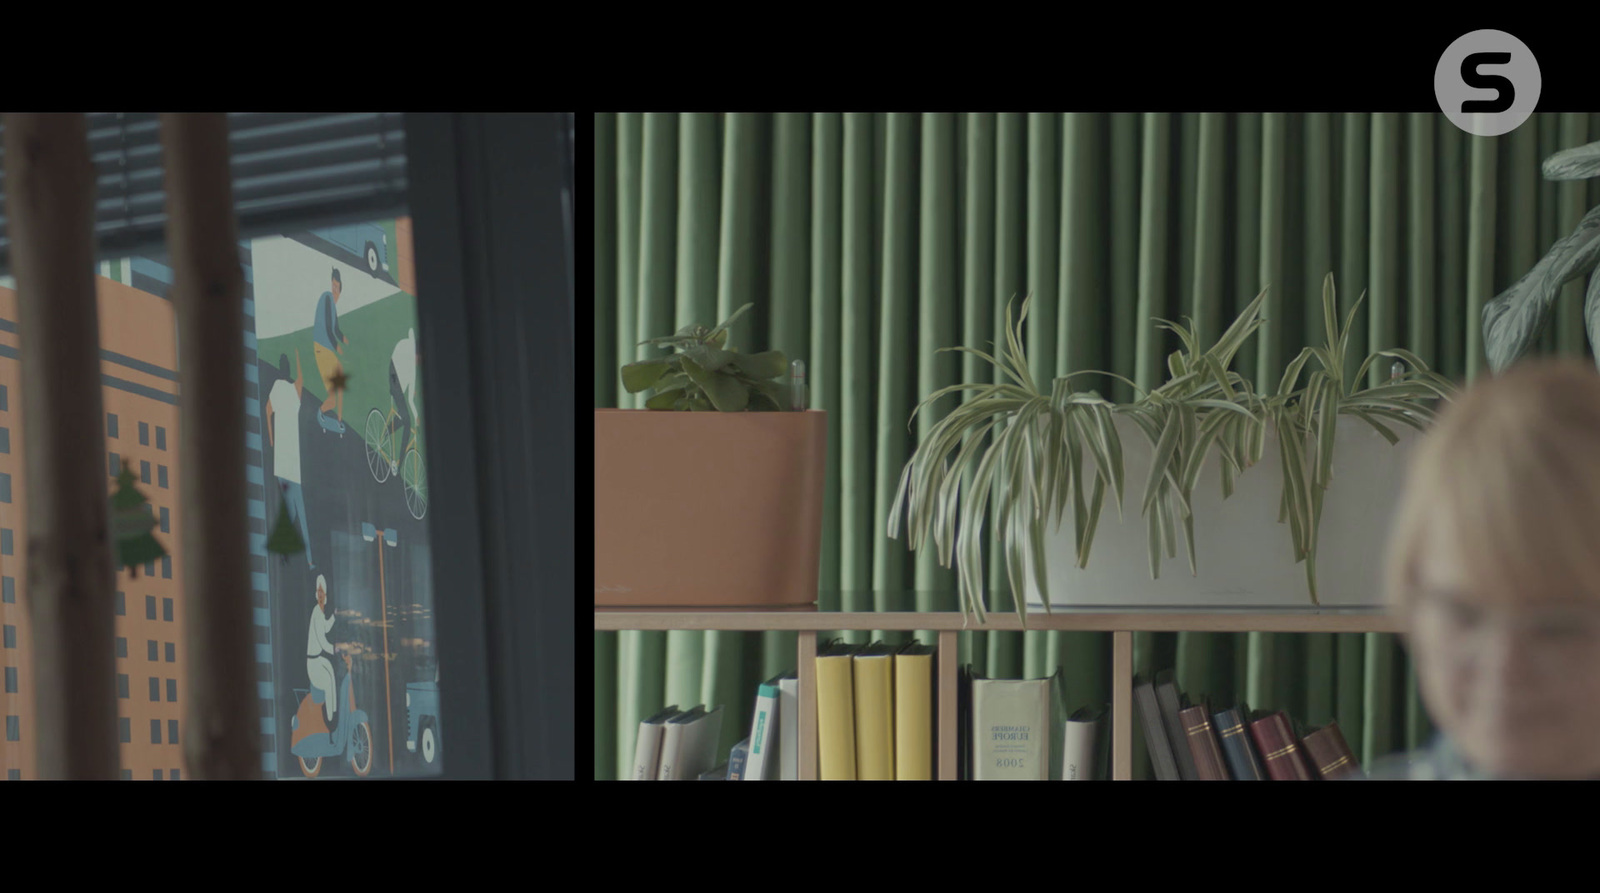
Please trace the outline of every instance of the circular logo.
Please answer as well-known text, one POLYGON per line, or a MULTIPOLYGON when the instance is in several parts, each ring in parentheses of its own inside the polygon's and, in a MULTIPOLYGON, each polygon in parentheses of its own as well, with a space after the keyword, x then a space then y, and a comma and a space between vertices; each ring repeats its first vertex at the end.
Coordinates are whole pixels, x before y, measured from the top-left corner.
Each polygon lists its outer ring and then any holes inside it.
POLYGON ((1520 39, 1503 31, 1484 29, 1468 33, 1455 40, 1442 55, 1435 72, 1436 97, 1444 114, 1461 129, 1477 136, 1497 136, 1510 132, 1525 122, 1535 109, 1541 88, 1540 70, 1532 52, 1520 39))

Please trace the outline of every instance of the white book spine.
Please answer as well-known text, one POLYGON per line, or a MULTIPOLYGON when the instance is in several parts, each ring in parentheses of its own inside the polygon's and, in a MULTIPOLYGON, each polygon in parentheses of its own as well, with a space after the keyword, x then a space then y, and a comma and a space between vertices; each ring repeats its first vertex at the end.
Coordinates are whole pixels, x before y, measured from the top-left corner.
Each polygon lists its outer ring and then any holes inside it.
POLYGON ((662 736, 658 780, 675 780, 679 777, 677 773, 680 751, 680 747, 683 735, 684 725, 677 723, 667 723, 664 727, 662 736))
POLYGON ((780 780, 798 780, 799 742, 798 722, 799 716, 798 678, 787 678, 780 681, 780 702, 778 732, 780 739, 779 755, 780 771, 780 780))
POLYGON ((632 780, 655 780, 658 773, 662 727, 660 723, 641 722, 636 747, 635 765, 632 780))
POLYGON ((1100 726, 1099 722, 1068 721, 1065 725, 1062 774, 1062 780, 1095 780, 1097 761, 1097 748, 1100 726))
POLYGON ((771 780, 776 769, 776 762, 771 758, 777 742, 778 722, 778 704, 777 689, 763 685, 757 700, 750 738, 750 751, 744 780, 771 780))

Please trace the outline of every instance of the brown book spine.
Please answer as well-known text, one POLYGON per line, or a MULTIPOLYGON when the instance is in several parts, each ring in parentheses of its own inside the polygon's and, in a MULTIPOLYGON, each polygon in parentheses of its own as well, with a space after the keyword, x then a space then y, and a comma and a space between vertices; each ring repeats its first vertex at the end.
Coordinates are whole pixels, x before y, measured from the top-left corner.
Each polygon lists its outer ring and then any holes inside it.
POLYGON ((1179 712, 1186 733, 1187 743, 1193 757, 1199 780, 1232 780, 1225 764, 1218 740, 1211 724, 1206 705, 1188 707, 1179 712))
POLYGON ((1280 710, 1250 723, 1251 732, 1261 754, 1265 768, 1271 780, 1316 780, 1317 776, 1310 767, 1301 748, 1295 738, 1287 716, 1280 710))
POLYGON ((1307 733, 1302 741, 1307 756, 1321 778, 1328 780, 1359 778, 1364 776, 1358 761, 1343 737, 1335 721, 1330 721, 1326 726, 1307 733))

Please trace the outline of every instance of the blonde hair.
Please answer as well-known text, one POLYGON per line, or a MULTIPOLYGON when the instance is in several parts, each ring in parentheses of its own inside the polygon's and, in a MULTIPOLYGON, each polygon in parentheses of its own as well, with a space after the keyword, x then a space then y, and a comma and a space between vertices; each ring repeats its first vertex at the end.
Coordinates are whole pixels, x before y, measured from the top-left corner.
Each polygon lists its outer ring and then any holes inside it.
POLYGON ((1442 410, 1414 451, 1391 533, 1385 583, 1391 604, 1407 607, 1419 587, 1418 569, 1423 550, 1439 540, 1454 545, 1475 588, 1520 600, 1584 597, 1600 599, 1600 376, 1593 365, 1573 360, 1538 359, 1520 363, 1502 374, 1479 379, 1442 410))

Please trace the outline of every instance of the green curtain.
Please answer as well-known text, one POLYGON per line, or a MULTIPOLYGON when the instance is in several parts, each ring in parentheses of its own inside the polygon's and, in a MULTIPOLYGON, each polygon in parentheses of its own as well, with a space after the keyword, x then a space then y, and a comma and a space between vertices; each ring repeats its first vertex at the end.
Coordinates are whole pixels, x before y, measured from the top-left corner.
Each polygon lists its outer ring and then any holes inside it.
MULTIPOLYGON (((1479 312, 1600 200, 1597 182, 1544 182, 1537 167, 1552 152, 1600 138, 1600 114, 1542 114, 1498 139, 1467 136, 1439 114, 607 114, 595 116, 595 407, 640 407, 619 385, 618 366, 643 356, 637 342, 694 322, 715 324, 746 301, 756 304, 731 336, 740 349, 776 348, 807 360, 815 407, 831 413, 820 606, 825 610, 956 610, 954 574, 885 535, 898 473, 933 417, 906 424, 919 399, 942 386, 995 374, 975 358, 937 348, 990 343, 1002 326, 1008 299, 1033 294, 1026 346, 1036 378, 1098 368, 1157 385, 1176 340, 1150 320, 1190 315, 1208 340, 1269 284, 1265 323, 1236 366, 1265 390, 1303 345, 1319 342, 1321 281, 1332 271, 1343 307, 1367 293, 1352 338, 1370 349, 1403 345, 1459 381, 1483 371, 1479 312)), ((1431 731, 1405 654, 1390 634, 1137 634, 1136 672, 1176 667, 1179 684, 1192 694, 1286 710, 1306 726, 1336 718, 1363 762, 1420 744, 1431 731)), ((669 703, 725 705, 724 752, 746 734, 758 682, 794 665, 795 634, 596 632, 595 778, 626 774, 639 719, 669 703)), ((1068 708, 1110 700, 1110 636, 1096 633, 978 632, 961 634, 962 658, 992 677, 1041 677, 1064 667, 1068 708)), ((1581 316, 1583 282, 1569 285, 1541 344, 1548 353, 1588 354, 1581 316)), ((998 561, 987 559, 993 610, 1012 607, 998 561)), ((1149 771, 1142 744, 1136 740, 1136 775, 1149 771)))

